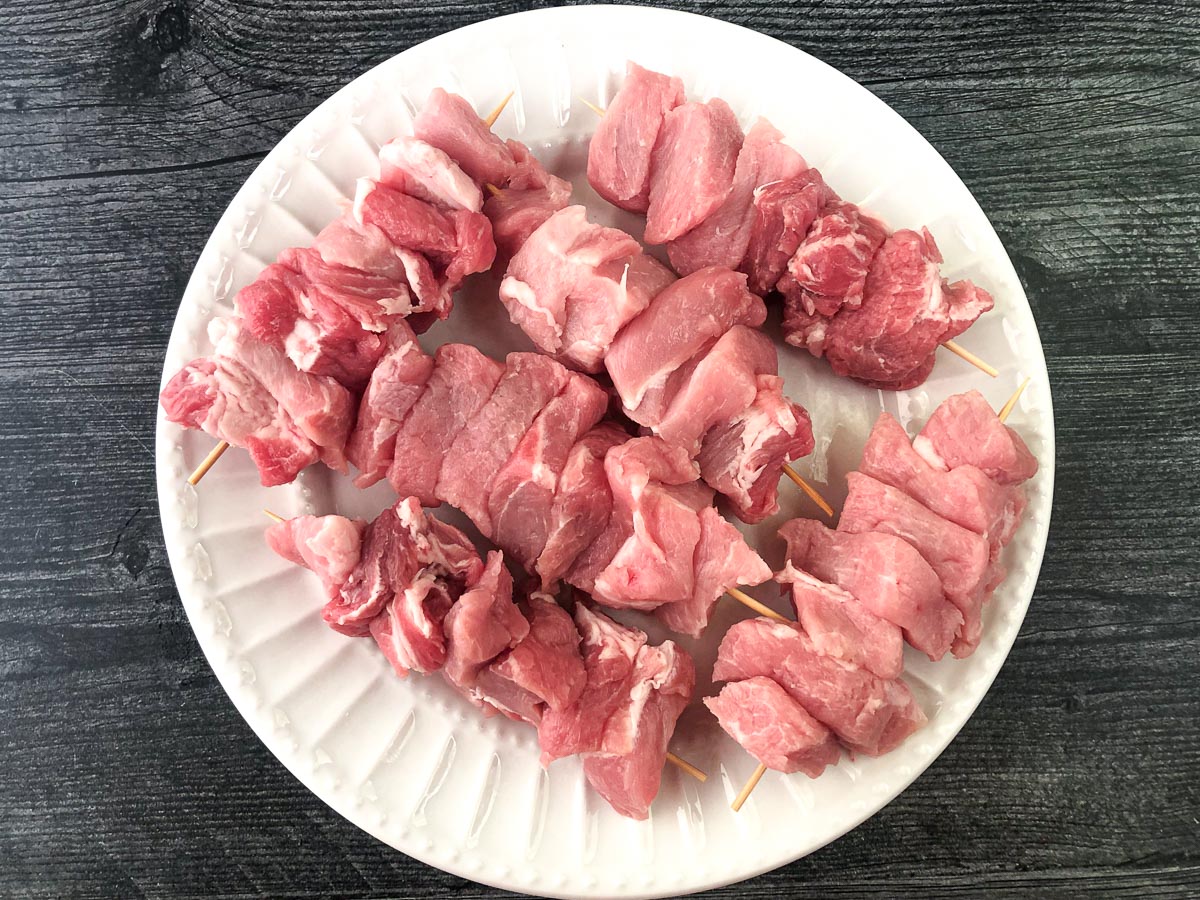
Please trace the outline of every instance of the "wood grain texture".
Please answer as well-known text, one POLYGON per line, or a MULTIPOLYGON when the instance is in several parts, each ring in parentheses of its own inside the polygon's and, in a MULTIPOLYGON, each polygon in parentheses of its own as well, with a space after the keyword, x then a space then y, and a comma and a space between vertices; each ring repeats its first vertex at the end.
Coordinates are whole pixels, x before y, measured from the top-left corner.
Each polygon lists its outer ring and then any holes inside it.
MULTIPOLYGON (((426 867, 365 836, 310 795, 261 746, 219 689, 183 617, 163 550, 152 477, 153 412, 163 349, 190 268, 220 212, 259 158, 305 113, 356 74, 410 45, 457 26, 540 4, 157 0, 7 0, 0 8, 0 469, 7 503, 0 527, 0 895, 19 897, 491 897, 499 894, 426 867)), ((1200 382, 1200 8, 1193 2, 905 2, 837 0, 826 3, 711 2, 687 7, 773 34, 846 71, 906 116, 951 161, 995 224, 1026 284, 1047 351, 1058 417, 1058 473, 1053 525, 1040 583, 1019 641, 994 688, 957 740, 916 784, 865 825, 809 858, 714 897, 1195 897, 1200 889, 1200 382)))

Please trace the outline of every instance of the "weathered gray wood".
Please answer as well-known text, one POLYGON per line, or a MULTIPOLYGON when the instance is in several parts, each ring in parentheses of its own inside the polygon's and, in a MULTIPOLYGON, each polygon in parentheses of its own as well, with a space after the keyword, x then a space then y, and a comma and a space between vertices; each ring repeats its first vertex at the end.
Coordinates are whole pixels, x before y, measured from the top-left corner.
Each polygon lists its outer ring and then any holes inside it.
MULTIPOLYGON (((530 5, 355 2, 6 0, 0 15, 0 469, 7 504, 0 531, 0 895, 38 897, 494 897, 496 893, 422 866, 367 837, 311 797, 261 746, 224 697, 196 645, 174 592, 158 525, 150 448, 161 355, 188 271, 222 209, 257 161, 308 109, 367 67, 435 33, 530 5)), ((1057 502, 1043 577, 1022 634, 996 685, 960 737, 916 784, 871 821, 811 858, 718 895, 834 897, 1189 897, 1200 891, 1200 406, 1200 295, 1200 10, 1195 3, 885 2, 841 0, 824 4, 704 3, 702 10, 790 41, 858 78, 908 118, 952 162, 994 222, 1028 286, 1049 359, 1058 416, 1057 502)))

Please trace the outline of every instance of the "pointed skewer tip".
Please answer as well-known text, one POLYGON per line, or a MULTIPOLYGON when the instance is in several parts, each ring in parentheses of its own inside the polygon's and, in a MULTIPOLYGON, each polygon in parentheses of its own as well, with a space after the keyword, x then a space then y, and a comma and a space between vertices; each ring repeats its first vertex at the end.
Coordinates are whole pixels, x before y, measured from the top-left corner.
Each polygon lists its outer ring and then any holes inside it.
POLYGON ((510 91, 501 101, 496 108, 483 119, 486 126, 490 129, 497 120, 513 96, 515 92, 510 91))
POLYGON ((579 97, 580 102, 598 116, 602 117, 606 114, 606 110, 581 97, 579 97))
POLYGON ((764 764, 760 763, 756 769, 732 803, 730 808, 738 813, 753 790, 766 772, 767 768, 764 764))
POLYGON ((834 515, 834 510, 812 486, 789 465, 783 466, 783 473, 798 487, 831 519, 834 515))
POLYGON ((1024 391, 1031 381, 1031 377, 1027 377, 1018 387, 1013 394, 1004 405, 998 414, 998 418, 1002 422, 1006 421, 1024 391))
POLYGON ((990 376, 994 378, 999 376, 999 371, 989 364, 954 341, 946 341, 941 344, 945 348, 990 376))
POLYGON ((187 480, 189 485, 196 486, 229 447, 229 443, 221 440, 192 473, 187 480))

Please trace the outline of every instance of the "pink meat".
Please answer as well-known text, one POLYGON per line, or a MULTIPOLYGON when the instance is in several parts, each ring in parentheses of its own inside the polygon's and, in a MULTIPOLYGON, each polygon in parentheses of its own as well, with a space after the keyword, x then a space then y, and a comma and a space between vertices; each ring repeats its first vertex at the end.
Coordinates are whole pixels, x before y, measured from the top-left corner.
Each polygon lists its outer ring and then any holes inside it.
POLYGON ((809 169, 797 175, 763 187, 756 191, 754 203, 755 211, 746 256, 740 268, 749 275, 749 289, 762 294, 770 292, 787 269, 789 261, 801 245, 821 210, 834 196, 816 169, 809 169))
POLYGON ((784 464, 812 453, 814 441, 810 419, 806 409, 782 396, 783 379, 773 375, 759 375, 756 381, 757 391, 753 403, 739 414, 716 426, 707 433, 697 458, 704 481, 729 499, 738 517, 747 522, 759 522, 779 511, 777 486, 784 464))
POLYGON ((575 609, 575 622, 582 641, 581 647, 586 675, 585 685, 577 700, 560 709, 546 709, 538 732, 543 765, 559 758, 585 752, 627 752, 628 745, 605 747, 606 727, 609 719, 628 698, 627 688, 634 671, 635 660, 647 639, 644 633, 618 624, 607 617, 580 604, 575 609))
POLYGON ((387 278, 399 284, 408 284, 408 278, 404 265, 395 248, 383 233, 375 226, 364 226, 356 220, 352 212, 347 211, 322 229, 314 240, 312 247, 326 263, 387 278))
POLYGON ((332 303, 366 331, 381 332, 386 330, 398 316, 407 316, 413 309, 413 297, 405 279, 356 269, 327 261, 317 248, 287 248, 278 255, 278 263, 291 269, 301 276, 305 288, 300 299, 302 308, 306 311, 323 303, 332 303))
POLYGON ((365 178, 359 180, 353 210, 356 219, 361 225, 378 227, 393 245, 417 252, 432 258, 448 260, 457 248, 454 222, 447 213, 425 201, 365 178))
POLYGON ((462 344, 447 344, 436 350, 434 368, 423 391, 396 434, 394 458, 387 479, 398 494, 416 496, 427 506, 440 505, 436 487, 447 454, 465 425, 488 401, 505 370, 503 365, 487 357, 471 346, 462 344))
POLYGON ((882 680, 861 668, 818 652, 809 638, 794 625, 756 617, 733 624, 721 642, 713 672, 713 680, 737 682, 761 676, 775 681, 815 719, 830 729, 851 750, 875 757, 890 751, 928 721, 903 680, 882 680))
POLYGON ((512 600, 513 581, 500 551, 490 551, 482 576, 462 594, 446 615, 443 624, 447 651, 443 674, 454 686, 469 694, 479 673, 502 653, 518 645, 530 633, 529 623, 512 600))
POLYGON ((490 536, 495 533, 489 510, 489 492, 500 469, 510 458, 538 414, 566 385, 570 373, 559 364, 539 354, 527 353, 511 353, 506 359, 505 371, 488 400, 466 424, 447 452, 435 491, 439 498, 463 511, 483 534, 490 536))
POLYGON ((774 343, 761 331, 742 325, 736 325, 717 340, 713 346, 677 371, 678 381, 665 413, 652 430, 670 444, 683 448, 693 457, 700 451, 701 441, 711 428, 721 426, 745 412, 756 399, 758 376, 777 374, 777 358, 774 343))
POLYGON ((708 624, 714 606, 731 587, 758 585, 771 577, 771 569, 746 543, 741 533, 718 513, 715 507, 707 506, 699 511, 700 535, 693 556, 694 587, 689 597, 661 606, 655 610, 655 616, 670 630, 699 637, 708 624))
MULTIPOLYGON (((823 208, 787 264, 787 273, 780 278, 777 287, 785 295, 787 310, 802 310, 805 315, 833 316, 843 305, 853 308, 860 306, 864 295, 866 279, 871 262, 887 236, 888 230, 884 223, 852 203, 834 199, 823 208)), ((787 328, 788 315, 785 311, 785 333, 787 328)))
POLYGON ((483 211, 491 223, 498 256, 504 260, 511 260, 529 240, 535 231, 553 215, 568 205, 571 187, 567 185, 565 193, 542 188, 518 189, 512 188, 504 189, 484 202, 483 211))
POLYGON ((789 341, 827 358, 835 372, 876 387, 893 390, 906 390, 923 382, 932 369, 937 345, 960 334, 982 314, 993 307, 992 297, 968 282, 946 284, 939 275, 940 252, 927 228, 920 233, 902 229, 889 237, 876 255, 868 273, 862 305, 856 309, 844 307, 828 321, 818 316, 805 325, 802 315, 792 314, 790 321, 800 329, 787 337, 789 341))
POLYGON ((1003 423, 978 391, 970 391, 949 398, 939 405, 913 443, 913 447, 932 467, 945 471, 968 465, 974 466, 1001 485, 1016 485, 1032 477, 1037 472, 1038 462, 1017 432, 1003 423))
POLYGON ((758 119, 746 135, 739 152, 731 191, 719 208, 688 232, 667 245, 672 267, 683 276, 712 264, 736 269, 746 256, 755 215, 754 197, 756 190, 766 185, 795 177, 808 168, 800 154, 782 142, 783 135, 765 119, 758 119))
POLYGON ((579 285, 596 274, 597 269, 606 264, 627 259, 640 252, 640 245, 629 235, 618 230, 588 223, 584 206, 571 206, 557 212, 541 225, 512 259, 500 288, 500 296, 513 322, 525 332, 538 348, 548 353, 557 353, 562 349, 569 308, 569 301, 579 285))
POLYGON ((570 615, 547 594, 533 593, 527 600, 529 634, 490 667, 493 675, 507 680, 532 694, 550 710, 565 711, 580 698, 587 682, 587 673, 580 651, 580 636, 570 615))
POLYGON ((939 515, 984 537, 989 545, 990 557, 994 560, 1013 535, 1025 506, 1024 492, 1018 487, 997 484, 975 465, 963 464, 947 471, 932 466, 913 448, 904 429, 895 419, 885 412, 876 421, 863 452, 860 471, 880 481, 900 489, 939 515))
POLYGON ((649 201, 646 214, 645 241, 651 244, 662 244, 680 237, 701 223, 724 203, 732 189, 737 159, 743 140, 743 135, 735 115, 726 102, 717 98, 704 103, 692 102, 677 107, 666 114, 651 157, 649 201))
POLYGON ((603 527, 596 536, 576 557, 564 575, 564 580, 570 585, 590 594, 594 591, 596 581, 605 571, 617 554, 633 536, 633 524, 628 510, 614 506, 607 517, 603 527))
POLYGON ((788 563, 776 579, 790 595, 796 618, 818 652, 861 667, 883 679, 898 678, 903 669, 903 635, 897 626, 877 616, 850 594, 833 585, 822 581, 788 563))
POLYGON ((609 106, 589 144, 587 174, 589 182, 599 195, 616 206, 638 213, 646 212, 649 200, 651 159, 666 114, 686 101, 682 80, 647 70, 629 61, 625 81, 609 106))
POLYGON ((309 568, 320 579, 327 599, 337 597, 360 558, 366 522, 335 515, 323 516, 300 516, 270 525, 265 534, 267 543, 274 552, 293 563, 309 568))
POLYGON ((582 435, 597 424, 607 410, 608 398, 603 389, 588 377, 572 373, 562 391, 545 405, 511 455, 494 476, 487 502, 493 540, 527 568, 532 568, 545 546, 550 530, 556 487, 572 448, 582 435))
POLYGON ((352 636, 364 636, 380 613, 398 596, 390 614, 392 622, 378 626, 389 635, 390 658, 396 666, 406 659, 422 661, 404 667, 414 668, 440 656, 443 646, 440 624, 449 606, 465 587, 478 581, 483 566, 472 544, 459 530, 425 515, 415 497, 402 499, 367 526, 358 560, 337 597, 332 597, 321 614, 333 630, 352 636))
POLYGON ((414 123, 414 133, 416 138, 446 153, 478 185, 490 183, 502 188, 508 181, 517 167, 511 150, 503 140, 495 135, 463 97, 435 87, 414 123))
POLYGON ((668 376, 737 323, 759 328, 765 320, 766 310, 761 300, 747 290, 745 276, 724 268, 711 266, 676 281, 657 294, 646 309, 626 325, 613 342, 606 357, 605 364, 625 408, 635 420, 645 425, 649 406, 662 404, 647 404, 647 409, 639 409, 649 391, 665 388, 668 376))
POLYGON ((831 731, 814 718, 781 687, 768 677, 758 676, 726 685, 716 697, 705 698, 704 703, 717 718, 720 725, 741 747, 769 768, 786 773, 802 772, 811 778, 817 778, 827 766, 836 764, 840 755, 840 747, 831 731))
POLYGON ((385 186, 417 198, 445 210, 461 209, 480 212, 484 203, 480 189, 448 154, 424 141, 408 137, 398 137, 380 147, 379 156, 381 170, 380 181, 385 186))
MULTIPOLYGON (((236 294, 235 308, 245 329, 257 339, 286 354, 299 371, 332 378, 356 391, 366 384, 375 365, 386 348, 386 341, 381 335, 365 331, 359 319, 336 300, 334 293, 317 287, 295 269, 277 262, 265 268, 255 280, 236 294)), ((294 265, 312 251, 285 251, 280 255, 294 265)), ((383 308, 376 306, 377 317, 370 327, 385 327, 383 308)), ((407 288, 387 282, 393 291, 400 290, 407 296, 407 288)), ((410 305, 406 299, 402 306, 406 312, 410 305)))
POLYGON ((649 609, 691 597, 695 584, 693 560, 700 533, 699 510, 712 504, 712 493, 696 484, 697 470, 684 451, 670 447, 657 438, 635 438, 607 452, 605 468, 614 501, 614 514, 631 522, 631 532, 603 571, 596 578, 591 591, 599 602, 613 607, 649 609))
POLYGON ((346 448, 347 459, 360 471, 354 482, 357 487, 365 488, 385 477, 395 455, 396 435, 407 414, 423 392, 434 366, 434 360, 420 348, 412 331, 402 322, 397 322, 388 336, 389 349, 375 369, 360 401, 357 419, 346 448))
POLYGON ((858 472, 848 474, 849 493, 838 523, 838 531, 849 533, 877 533, 894 535, 917 549, 941 580, 943 592, 962 614, 963 623, 953 645, 954 655, 961 658, 970 655, 978 645, 982 631, 981 615, 991 563, 987 543, 980 535, 944 519, 898 489, 858 472))
POLYGON ((584 758, 584 773, 590 785, 621 815, 640 820, 648 818, 650 805, 658 793, 668 745, 679 716, 689 703, 695 684, 695 670, 691 656, 669 641, 659 646, 644 646, 639 650, 631 680, 621 706, 610 718, 605 728, 605 747, 624 744, 627 748, 617 752, 601 752, 584 758))
POLYGON ((935 661, 941 659, 950 649, 963 624, 962 614, 945 596, 938 576, 917 550, 900 538, 886 534, 852 534, 834 531, 813 520, 795 519, 783 526, 779 533, 787 543, 787 558, 794 566, 845 590, 876 615, 902 628, 909 643, 935 661))
POLYGON ((546 540, 535 567, 544 589, 548 589, 563 576, 583 550, 592 545, 605 529, 612 509, 612 495, 604 468, 604 458, 609 449, 628 440, 628 435, 614 425, 604 423, 585 434, 571 449, 557 482, 549 520, 546 540))
POLYGON ((347 390, 331 378, 300 373, 281 352, 251 336, 236 319, 219 318, 210 323, 209 333, 215 347, 211 357, 190 362, 166 384, 159 399, 169 420, 188 427, 197 428, 234 446, 246 447, 259 470, 262 484, 270 486, 291 482, 302 469, 319 459, 339 472, 347 471, 344 450, 353 418, 352 397, 347 390))
POLYGON ((579 279, 567 302, 567 315, 559 358, 571 366, 590 373, 603 371, 603 359, 621 329, 648 306, 655 296, 676 280, 676 276, 665 266, 646 254, 638 253, 630 257, 604 264, 579 279))

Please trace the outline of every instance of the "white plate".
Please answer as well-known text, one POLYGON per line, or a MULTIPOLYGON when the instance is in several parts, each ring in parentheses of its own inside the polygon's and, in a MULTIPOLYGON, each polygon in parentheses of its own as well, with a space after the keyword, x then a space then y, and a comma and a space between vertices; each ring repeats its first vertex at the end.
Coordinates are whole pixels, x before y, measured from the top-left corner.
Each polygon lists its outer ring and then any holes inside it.
MULTIPOLYGON (((717 20, 648 8, 578 7, 532 11, 463 28, 404 52, 363 75, 317 108, 270 153, 235 197, 203 251, 182 301, 166 357, 164 379, 208 347, 204 325, 285 246, 303 244, 339 211, 357 176, 372 173, 374 147, 401 132, 434 85, 460 92, 485 112, 510 90, 517 92, 495 129, 528 142, 554 169, 571 177, 597 219, 633 224, 597 200, 580 176, 595 118, 576 98, 608 103, 628 59, 683 77, 691 97, 723 96, 747 125, 759 113, 770 118, 844 197, 868 204, 896 227, 929 224, 944 252, 947 275, 972 277, 994 293, 998 305, 960 340, 1003 371, 994 381, 942 351, 932 378, 920 390, 888 395, 833 377, 825 365, 781 344, 781 363, 790 394, 811 409, 819 450, 802 468, 839 501, 871 424, 882 408, 915 425, 946 395, 975 387, 998 406, 1026 374, 1034 380, 1011 418, 1040 460, 1025 521, 1005 557, 1011 572, 985 613, 985 640, 971 659, 932 664, 910 651, 907 676, 931 719, 927 727, 886 758, 844 760, 817 780, 769 772, 739 815, 728 804, 755 765, 695 703, 682 720, 672 747, 711 775, 703 785, 668 767, 649 822, 623 820, 587 789, 576 759, 539 769, 533 731, 505 720, 484 720, 435 677, 398 680, 371 642, 346 639, 322 625, 317 580, 273 555, 262 542, 263 506, 288 516, 305 512, 373 513, 391 500, 385 486, 364 492, 317 468, 290 486, 263 490, 245 453, 230 451, 195 492, 184 477, 213 445, 209 437, 158 421, 156 458, 159 496, 167 549, 184 607, 214 671, 242 715, 274 754, 314 793, 359 827, 408 854, 460 876, 518 891, 570 897, 670 896, 744 879, 810 853, 876 812, 923 771, 962 727, 996 675, 1018 631, 1034 587, 1047 535, 1053 478, 1053 428, 1050 392, 1036 328, 1018 278, 989 222, 955 173, 915 131, 873 95, 826 65, 783 43, 717 20)), ((491 354, 529 346, 508 323, 487 278, 460 294, 453 317, 426 336, 427 348, 449 339, 472 341, 491 354)), ((785 482, 783 516, 745 533, 774 566, 782 552, 773 530, 786 517, 814 512, 785 482)), ((722 632, 744 611, 725 601, 704 641, 687 643, 705 673, 722 632)))

